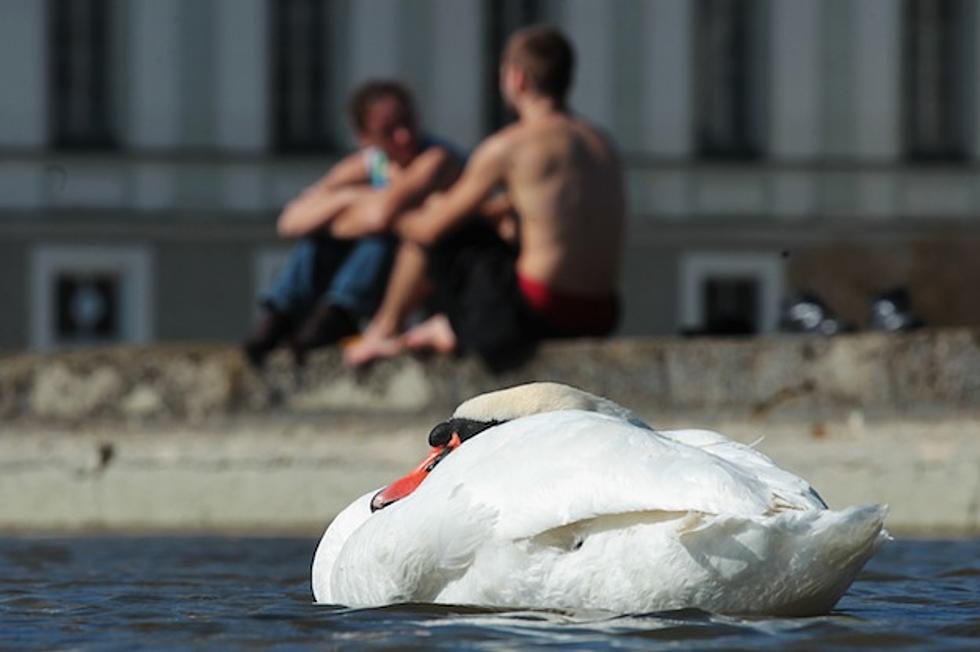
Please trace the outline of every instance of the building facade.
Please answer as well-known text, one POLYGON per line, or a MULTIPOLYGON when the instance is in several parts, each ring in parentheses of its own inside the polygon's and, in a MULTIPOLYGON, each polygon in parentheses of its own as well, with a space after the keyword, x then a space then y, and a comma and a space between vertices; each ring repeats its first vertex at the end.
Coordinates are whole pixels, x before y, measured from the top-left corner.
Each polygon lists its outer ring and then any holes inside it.
POLYGON ((917 312, 932 325, 977 325, 980 311, 972 289, 980 275, 980 0, 225 0, 0 0, 0 350, 45 349, 106 343, 189 340, 238 340, 254 318, 254 298, 289 246, 275 237, 274 224, 279 208, 352 146, 344 105, 349 89, 369 77, 398 76, 417 92, 425 127, 468 148, 506 120, 496 92, 497 54, 506 35, 519 25, 545 21, 564 28, 576 45, 579 65, 571 105, 614 135, 627 165, 631 216, 623 279, 623 335, 725 330, 724 323, 758 334, 776 331, 782 297, 812 289, 845 318, 863 327, 871 295, 892 286, 908 287, 917 312))

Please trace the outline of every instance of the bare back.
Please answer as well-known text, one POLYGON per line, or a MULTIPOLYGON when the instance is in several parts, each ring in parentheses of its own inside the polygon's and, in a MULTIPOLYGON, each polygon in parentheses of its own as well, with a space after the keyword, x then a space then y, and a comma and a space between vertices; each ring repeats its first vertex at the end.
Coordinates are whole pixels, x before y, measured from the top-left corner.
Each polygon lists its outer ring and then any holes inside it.
POLYGON ((616 290, 625 224, 625 204, 621 169, 613 146, 595 127, 566 114, 553 114, 531 122, 519 122, 498 135, 506 142, 508 150, 506 180, 512 202, 520 217, 521 229, 521 252, 517 271, 523 276, 539 281, 555 289, 586 295, 608 295, 616 290))

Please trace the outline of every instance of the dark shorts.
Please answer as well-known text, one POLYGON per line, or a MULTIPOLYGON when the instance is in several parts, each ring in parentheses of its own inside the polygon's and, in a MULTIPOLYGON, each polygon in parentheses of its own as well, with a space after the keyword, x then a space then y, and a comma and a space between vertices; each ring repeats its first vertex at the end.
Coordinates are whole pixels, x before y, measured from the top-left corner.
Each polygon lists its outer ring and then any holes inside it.
POLYGON ((447 316, 456 334, 460 353, 476 353, 491 365, 499 363, 502 367, 526 356, 538 341, 547 338, 605 334, 591 331, 582 332, 563 324, 558 324, 531 308, 523 292, 516 272, 517 248, 501 239, 493 226, 479 219, 472 219, 443 237, 430 252, 429 275, 436 289, 435 307, 447 316))

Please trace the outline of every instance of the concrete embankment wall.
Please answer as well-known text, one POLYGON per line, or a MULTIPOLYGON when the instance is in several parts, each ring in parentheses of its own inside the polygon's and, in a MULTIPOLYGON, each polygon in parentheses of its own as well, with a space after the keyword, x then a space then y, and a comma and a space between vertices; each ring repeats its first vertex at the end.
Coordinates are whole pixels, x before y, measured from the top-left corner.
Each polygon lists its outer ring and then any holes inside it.
POLYGON ((980 331, 944 330, 898 335, 856 335, 833 338, 781 337, 738 340, 652 339, 551 343, 519 369, 495 376, 474 360, 407 357, 378 364, 363 373, 344 370, 335 351, 315 356, 300 370, 284 355, 275 357, 261 374, 248 369, 235 349, 221 345, 173 346, 0 357, 0 530, 122 529, 300 531, 313 534, 354 497, 401 475, 424 455, 426 432, 460 401, 476 393, 529 380, 559 380, 608 396, 633 408, 656 427, 710 427, 757 446, 783 466, 806 477, 833 506, 870 502, 890 503, 892 529, 922 532, 980 532, 980 331))

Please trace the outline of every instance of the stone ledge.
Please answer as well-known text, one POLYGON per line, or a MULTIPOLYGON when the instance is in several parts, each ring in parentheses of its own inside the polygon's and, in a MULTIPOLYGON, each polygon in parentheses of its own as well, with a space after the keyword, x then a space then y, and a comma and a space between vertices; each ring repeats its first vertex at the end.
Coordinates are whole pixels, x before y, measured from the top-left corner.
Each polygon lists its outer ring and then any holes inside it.
MULTIPOLYGON (((191 427, 184 425, 136 428, 102 425, 67 429, 16 424, 0 434, 0 532, 62 532, 66 531, 301 532, 312 538, 355 497, 383 486, 415 466, 427 451, 426 434, 440 416, 358 415, 343 419, 332 415, 313 417, 254 416, 191 427)), ((651 413, 640 414, 660 427, 708 427, 755 446, 782 467, 810 481, 833 508, 870 503, 889 503, 888 526, 895 534, 980 535, 980 422, 977 418, 865 420, 855 416, 842 421, 764 423, 720 420, 698 415, 672 421, 651 413)))
POLYGON ((532 380, 557 380, 575 385, 644 411, 667 414, 712 413, 755 419, 844 417, 855 410, 886 414, 973 413, 980 409, 980 329, 933 329, 904 334, 859 334, 833 337, 779 336, 746 339, 658 338, 547 342, 523 367, 501 374, 493 374, 475 359, 404 356, 356 372, 343 367, 336 349, 314 354, 304 368, 296 368, 286 353, 275 354, 261 373, 248 367, 238 350, 227 345, 205 344, 107 348, 45 355, 22 354, 0 357, 0 421, 72 424, 96 421, 152 424, 192 422, 221 417, 276 413, 300 415, 356 413, 444 413, 466 398, 488 390, 532 380))

